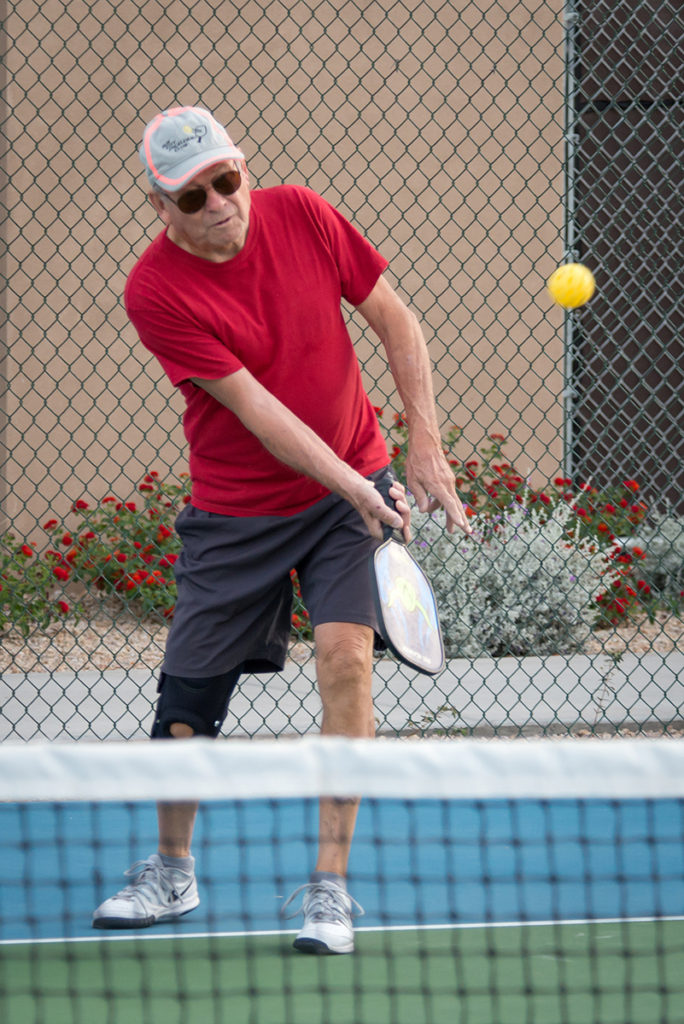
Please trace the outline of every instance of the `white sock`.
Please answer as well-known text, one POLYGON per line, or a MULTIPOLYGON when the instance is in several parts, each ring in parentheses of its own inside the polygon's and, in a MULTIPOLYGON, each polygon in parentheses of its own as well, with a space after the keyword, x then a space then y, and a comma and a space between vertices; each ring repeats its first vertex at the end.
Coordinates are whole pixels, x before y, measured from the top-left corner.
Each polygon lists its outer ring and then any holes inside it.
POLYGON ((184 871, 190 873, 194 871, 194 867, 195 861, 192 855, 185 857, 174 857, 163 854, 159 854, 162 864, 166 867, 184 871))

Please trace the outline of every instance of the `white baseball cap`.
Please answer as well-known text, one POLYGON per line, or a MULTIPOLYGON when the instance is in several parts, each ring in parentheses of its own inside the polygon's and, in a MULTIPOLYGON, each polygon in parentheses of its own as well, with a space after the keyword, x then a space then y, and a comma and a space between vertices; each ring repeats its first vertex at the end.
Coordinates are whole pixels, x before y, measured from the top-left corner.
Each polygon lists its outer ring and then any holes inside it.
POLYGON ((244 160, 244 154, 233 142, 226 131, 207 110, 197 107, 184 106, 171 108, 158 114, 146 125, 139 153, 141 161, 145 167, 150 184, 168 192, 178 191, 192 178, 206 167, 229 159, 244 160))

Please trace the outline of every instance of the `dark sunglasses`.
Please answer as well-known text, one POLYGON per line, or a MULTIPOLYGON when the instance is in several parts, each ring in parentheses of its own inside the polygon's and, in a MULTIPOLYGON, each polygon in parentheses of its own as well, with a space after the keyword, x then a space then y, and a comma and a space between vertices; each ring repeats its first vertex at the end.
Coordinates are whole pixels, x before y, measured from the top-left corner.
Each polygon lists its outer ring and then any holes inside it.
MULTIPOLYGON (((193 214, 202 209, 206 203, 207 193, 205 187, 197 187, 182 193, 177 199, 168 193, 163 193, 185 214, 193 214)), ((241 173, 237 170, 228 170, 217 177, 209 184, 212 189, 222 196, 229 196, 233 194, 241 187, 241 173)))

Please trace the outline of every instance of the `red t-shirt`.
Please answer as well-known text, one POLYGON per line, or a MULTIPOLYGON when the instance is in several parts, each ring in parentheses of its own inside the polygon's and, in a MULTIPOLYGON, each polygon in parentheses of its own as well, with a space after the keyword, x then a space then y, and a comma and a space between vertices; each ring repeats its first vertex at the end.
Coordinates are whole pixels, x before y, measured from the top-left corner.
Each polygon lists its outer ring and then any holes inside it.
POLYGON ((328 494, 326 488, 277 461, 234 415, 189 378, 218 379, 245 367, 273 394, 314 430, 345 461, 365 476, 388 462, 387 450, 372 406, 363 388, 359 365, 342 315, 341 298, 356 306, 367 298, 388 263, 340 214, 317 194, 296 185, 252 191, 249 232, 244 248, 231 260, 217 264, 189 253, 161 234, 153 241, 132 270, 125 289, 126 310, 144 345, 156 356, 172 382, 185 396, 184 430, 189 446, 193 504, 205 510, 230 515, 292 515, 328 494))

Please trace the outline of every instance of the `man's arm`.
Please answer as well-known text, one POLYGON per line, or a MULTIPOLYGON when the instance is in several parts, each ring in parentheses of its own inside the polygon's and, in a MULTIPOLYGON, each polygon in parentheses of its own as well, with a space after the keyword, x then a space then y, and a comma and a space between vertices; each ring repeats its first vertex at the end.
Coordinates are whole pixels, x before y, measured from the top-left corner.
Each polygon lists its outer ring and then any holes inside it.
POLYGON ((408 507, 400 494, 399 499, 400 514, 389 508, 373 484, 338 457, 322 439, 258 382, 247 369, 243 368, 232 374, 216 380, 193 378, 193 383, 206 391, 214 398, 233 412, 275 458, 301 473, 312 478, 349 501, 360 513, 372 535, 378 538, 382 536, 381 523, 386 523, 394 528, 408 530, 408 507))
POLYGON ((431 512, 442 506, 445 510, 448 531, 453 532, 456 526, 468 534, 473 532, 455 489, 454 475, 443 452, 435 405, 430 361, 423 334, 417 319, 384 278, 380 277, 367 299, 357 307, 385 347, 391 372, 404 406, 409 435, 409 443, 406 464, 408 490, 414 495, 420 512, 431 512))

